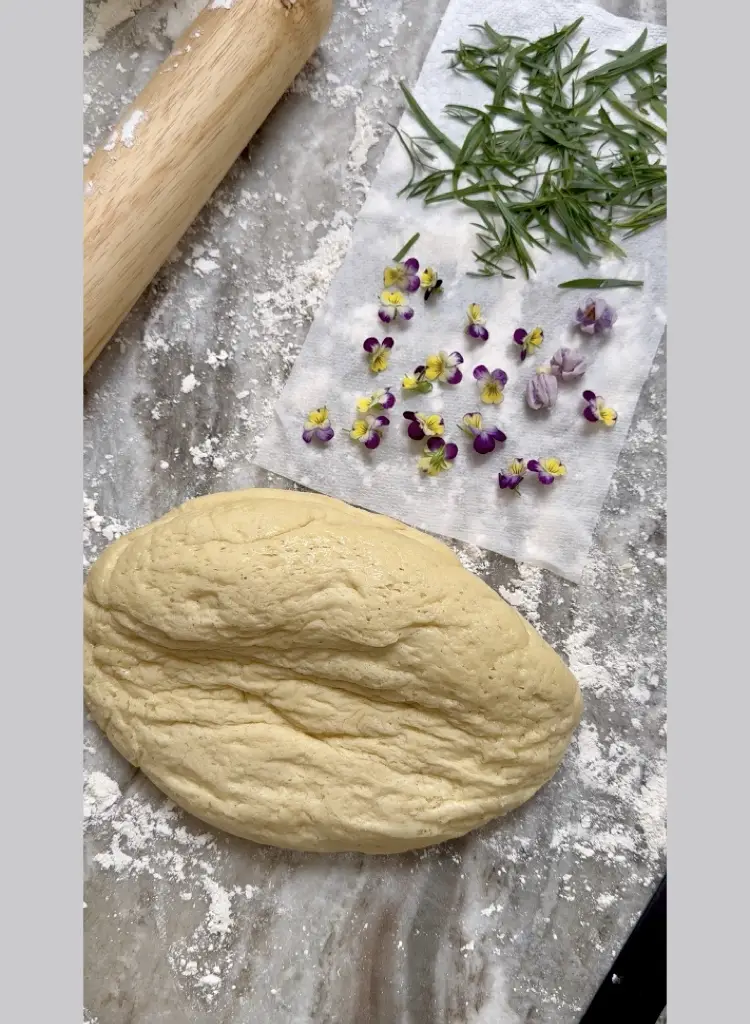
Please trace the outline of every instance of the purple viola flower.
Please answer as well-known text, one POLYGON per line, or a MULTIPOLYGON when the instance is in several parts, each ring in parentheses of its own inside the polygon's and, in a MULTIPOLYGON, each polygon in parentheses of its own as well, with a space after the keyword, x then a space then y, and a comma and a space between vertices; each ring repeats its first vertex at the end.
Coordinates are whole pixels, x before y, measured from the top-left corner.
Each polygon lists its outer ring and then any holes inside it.
POLYGON ((498 368, 491 371, 481 363, 473 369, 473 375, 479 386, 481 401, 486 404, 500 404, 504 398, 503 390, 508 381, 508 377, 504 370, 498 368))
POLYGON ((498 480, 500 489, 508 489, 520 494, 519 488, 527 471, 527 467, 525 461, 520 458, 516 458, 509 464, 507 472, 499 474, 498 480))
POLYGON ((313 439, 326 443, 333 438, 334 432, 330 424, 328 411, 326 407, 322 407, 313 410, 309 413, 305 421, 302 437, 305 442, 309 444, 313 439))
POLYGON ((357 399, 356 404, 356 409, 359 414, 363 414, 380 410, 386 410, 392 408, 396 401, 396 397, 391 391, 390 387, 378 390, 367 396, 363 396, 357 399))
POLYGON ((480 306, 475 303, 471 303, 468 308, 467 313, 468 321, 464 332, 470 337, 478 340, 485 341, 489 339, 489 333, 485 325, 485 319, 482 315, 480 306))
POLYGON ((391 337, 385 337, 380 343, 374 336, 366 339, 363 345, 363 349, 368 355, 368 361, 370 369, 373 373, 377 373, 381 372, 387 368, 390 351, 393 347, 395 340, 391 337))
POLYGON ((526 391, 526 401, 530 408, 536 410, 552 408, 556 404, 558 396, 558 381, 548 368, 540 367, 532 378, 528 381, 526 391))
POLYGON ((384 323, 390 323, 398 318, 408 321, 414 316, 414 309, 409 304, 406 296, 403 291, 395 289, 381 291, 380 300, 381 304, 378 313, 379 319, 384 323))
POLYGON ((607 304, 603 299, 588 297, 576 313, 576 323, 582 332, 590 335, 599 334, 611 329, 617 319, 617 315, 614 309, 607 304))
POLYGON ((539 460, 535 459, 529 460, 527 469, 536 474, 540 483, 544 485, 550 485, 554 483, 556 479, 560 478, 566 475, 567 469, 558 458, 552 457, 539 460))
POLYGON ((424 369, 425 376, 428 381, 438 381, 453 385, 458 384, 462 379, 462 371, 458 368, 463 362, 463 357, 460 352, 456 351, 449 353, 441 349, 440 353, 428 355, 424 369))
POLYGON ((417 413, 410 411, 405 411, 402 416, 409 422, 408 431, 409 438, 419 441, 426 437, 441 436, 444 432, 444 421, 441 415, 434 414, 427 414, 417 413))
POLYGON ((421 282, 419 272, 419 262, 414 258, 409 258, 403 262, 386 267, 384 271, 384 288, 398 288, 410 292, 415 292, 420 288, 421 282))
POLYGON ((606 426, 611 427, 616 423, 618 416, 616 411, 612 408, 607 406, 604 399, 600 396, 597 396, 592 390, 588 390, 581 393, 586 403, 582 412, 583 416, 590 422, 594 423, 601 422, 606 426))
POLYGON ((544 339, 544 335, 543 330, 539 327, 535 327, 532 331, 528 332, 523 328, 519 328, 514 332, 513 339, 516 344, 520 346, 520 358, 523 362, 529 353, 533 353, 542 343, 544 339))
POLYGON ((474 412, 464 415, 459 426, 462 431, 473 438, 473 446, 475 451, 480 454, 487 454, 494 451, 496 444, 505 442, 507 436, 496 426, 484 425, 481 413, 474 412))
POLYGON ((588 359, 581 353, 566 347, 560 347, 553 355, 550 361, 550 372, 564 382, 581 376, 588 367, 588 359))
POLYGON ((350 437, 354 440, 359 442, 369 449, 374 449, 378 447, 381 441, 384 428, 389 425, 390 421, 385 415, 375 416, 368 414, 363 418, 355 421, 350 432, 350 437))
POLYGON ((435 476, 451 467, 452 462, 458 454, 458 446, 453 442, 446 443, 442 437, 432 436, 427 442, 423 454, 418 461, 420 470, 430 476, 435 476))

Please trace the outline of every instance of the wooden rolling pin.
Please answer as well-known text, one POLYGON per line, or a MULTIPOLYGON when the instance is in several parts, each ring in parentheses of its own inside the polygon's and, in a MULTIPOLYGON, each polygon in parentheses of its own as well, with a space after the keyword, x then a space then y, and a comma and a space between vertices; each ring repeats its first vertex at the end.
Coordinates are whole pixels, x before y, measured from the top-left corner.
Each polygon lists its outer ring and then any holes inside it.
POLYGON ((84 184, 84 372, 89 368, 228 171, 230 167, 313 52, 329 25, 333 0, 208 0, 207 6, 175 44, 172 52, 124 115, 106 143, 99 148, 86 166, 84 184))

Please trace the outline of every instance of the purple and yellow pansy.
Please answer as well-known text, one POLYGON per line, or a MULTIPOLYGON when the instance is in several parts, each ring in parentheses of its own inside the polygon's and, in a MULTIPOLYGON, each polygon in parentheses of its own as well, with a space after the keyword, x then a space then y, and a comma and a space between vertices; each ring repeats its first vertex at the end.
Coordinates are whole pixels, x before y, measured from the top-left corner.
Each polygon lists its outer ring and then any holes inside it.
POLYGON ((543 343, 544 337, 544 333, 541 327, 535 327, 529 333, 523 328, 519 328, 514 332, 513 339, 516 344, 520 347, 520 357, 521 361, 525 360, 528 354, 532 353, 543 343))
POLYGON ((374 337, 369 337, 364 341, 363 348, 368 356, 368 362, 370 370, 376 374, 381 372, 387 369, 389 357, 391 351, 394 345, 394 339, 391 337, 386 337, 381 341, 374 337))
POLYGON ((577 326, 582 332, 590 335, 599 334, 611 329, 617 319, 617 312, 602 299, 588 297, 578 309, 575 318, 577 326))
POLYGON ((324 406, 310 411, 306 418, 302 435, 303 441, 308 444, 315 439, 325 444, 332 439, 334 435, 334 431, 331 426, 327 407, 324 406))
POLYGON ((380 296, 380 307, 378 313, 379 319, 385 323, 390 323, 397 319, 408 321, 414 316, 414 309, 410 306, 405 293, 399 289, 383 290, 380 296))
POLYGON ((425 371, 426 380, 437 381, 451 385, 458 384, 462 378, 462 371, 458 368, 463 362, 463 356, 457 351, 449 353, 442 350, 438 353, 430 355, 426 358, 425 371))
POLYGON ((425 366, 421 365, 416 367, 412 374, 402 377, 401 386, 404 390, 423 394, 431 392, 433 388, 432 382, 427 379, 425 366))
POLYGON ((443 417, 437 414, 426 414, 409 411, 404 411, 403 416, 409 423, 407 432, 409 437, 418 441, 422 440, 426 437, 441 436, 444 432, 444 422, 443 417))
POLYGON ((456 444, 451 442, 446 443, 442 437, 434 436, 429 438, 421 456, 418 461, 419 469, 430 476, 435 476, 450 468, 458 453, 458 448, 456 444))
POLYGON ((481 363, 473 369, 473 375, 479 387, 481 401, 486 404, 500 404, 504 398, 503 390, 508 381, 508 377, 504 370, 498 368, 491 371, 481 363))
POLYGON ((443 282, 439 277, 437 270, 432 267, 428 266, 420 273, 420 283, 424 291, 424 298, 425 302, 430 298, 431 294, 441 291, 443 282))
POLYGON ((480 306, 476 303, 472 303, 468 306, 467 313, 467 323, 465 329, 466 335, 474 339, 484 341, 489 340, 489 333, 485 325, 485 319, 482 315, 480 306))
POLYGON ((390 387, 378 390, 367 396, 359 397, 356 402, 356 409, 358 413, 363 414, 379 410, 386 410, 391 408, 395 405, 396 399, 395 395, 391 392, 390 387))
POLYGON ((390 421, 385 415, 375 416, 368 414, 362 418, 355 421, 350 431, 350 437, 371 450, 377 448, 381 442, 384 429, 389 425, 390 421))
POLYGON ((601 422, 606 426, 611 427, 616 423, 618 416, 616 411, 612 408, 607 406, 604 399, 590 390, 586 390, 581 394, 586 404, 581 414, 590 422, 594 423, 601 422))
POLYGON ((499 474, 498 481, 500 488, 510 490, 519 493, 519 488, 527 472, 527 467, 524 459, 520 458, 515 458, 510 463, 506 472, 499 474))
POLYGON ((416 292, 420 287, 419 262, 414 258, 410 258, 402 262, 387 266, 384 271, 383 280, 385 288, 395 288, 410 292, 416 292))
POLYGON ((458 425, 461 430, 473 439, 473 449, 480 454, 488 454, 494 451, 496 444, 506 442, 506 435, 496 426, 485 425, 481 413, 475 412, 465 414, 458 425))
POLYGON ((527 467, 529 471, 535 473, 540 483, 544 485, 549 485, 555 482, 555 480, 565 476, 567 472, 566 468, 558 458, 554 457, 550 457, 539 460, 535 459, 529 460, 527 467))

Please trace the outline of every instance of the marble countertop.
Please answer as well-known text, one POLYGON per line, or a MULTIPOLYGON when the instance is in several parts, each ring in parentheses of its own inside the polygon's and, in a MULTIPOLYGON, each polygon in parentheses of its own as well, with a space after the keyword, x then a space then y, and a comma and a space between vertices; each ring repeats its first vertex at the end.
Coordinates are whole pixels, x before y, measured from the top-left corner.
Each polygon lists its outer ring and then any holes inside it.
MULTIPOLYGON (((515 605, 569 662, 584 691, 585 718, 558 774, 534 799, 514 813, 460 840, 414 854, 384 858, 304 855, 257 846, 212 831, 171 806, 145 778, 117 755, 91 721, 85 723, 86 824, 85 843, 85 1019, 103 1024, 277 1024, 575 1024, 665 869, 665 441, 665 344, 663 339, 618 465, 582 585, 451 541, 464 563, 515 605)), ((201 493, 252 486, 291 486, 252 465, 256 444, 339 260, 400 108, 398 79, 414 80, 448 0, 339 0, 330 33, 318 53, 268 120, 85 379, 84 558, 88 565, 112 538, 201 493), (270 332, 256 298, 286 283, 289 302, 270 332)), ((85 158, 103 138, 202 4, 192 0, 85 0, 85 158)), ((609 0, 603 5, 617 14, 662 22, 664 0, 609 0)))

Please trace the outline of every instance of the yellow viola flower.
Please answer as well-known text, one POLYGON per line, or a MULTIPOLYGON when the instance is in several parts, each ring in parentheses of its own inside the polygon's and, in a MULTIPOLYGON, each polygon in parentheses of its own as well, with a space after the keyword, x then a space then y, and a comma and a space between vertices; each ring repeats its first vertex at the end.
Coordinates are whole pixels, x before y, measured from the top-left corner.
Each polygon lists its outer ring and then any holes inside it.
POLYGON ((536 474, 539 482, 545 485, 550 485, 557 479, 565 476, 567 472, 566 468, 558 458, 554 457, 550 457, 539 460, 533 459, 528 462, 527 466, 528 470, 536 474))
POLYGON ((368 355, 368 361, 370 370, 374 373, 379 373, 387 369, 390 352, 394 344, 394 339, 391 337, 386 337, 380 343, 374 336, 366 339, 363 345, 363 349, 368 355))

